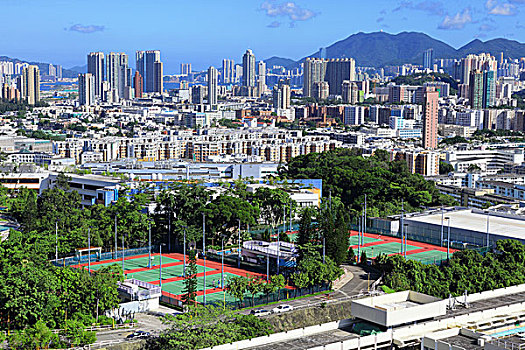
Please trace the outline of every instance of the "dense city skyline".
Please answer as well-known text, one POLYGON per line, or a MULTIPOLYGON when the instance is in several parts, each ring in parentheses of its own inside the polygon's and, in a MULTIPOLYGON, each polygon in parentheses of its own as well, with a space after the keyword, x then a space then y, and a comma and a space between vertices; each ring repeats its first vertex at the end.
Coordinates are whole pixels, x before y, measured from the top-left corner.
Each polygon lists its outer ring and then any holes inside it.
POLYGON ((60 1, 48 2, 44 5, 30 0, 20 1, 2 0, 2 8, 11 16, 6 16, 0 29, 0 35, 9 37, 16 26, 18 40, 11 40, 3 44, 3 55, 30 61, 52 62, 68 67, 85 64, 85 53, 95 51, 132 53, 137 50, 160 49, 166 62, 165 73, 170 74, 178 73, 180 62, 191 62, 196 69, 203 70, 210 65, 218 65, 223 58, 231 58, 238 62, 246 48, 251 48, 257 57, 263 59, 275 56, 299 59, 354 33, 380 31, 395 33, 406 31, 424 32, 457 48, 476 38, 483 40, 500 37, 524 42, 525 38, 520 32, 525 25, 519 15, 525 5, 524 0, 455 2, 449 1, 402 1, 394 3, 382 0, 358 3, 336 1, 327 5, 312 1, 265 1, 253 2, 231 1, 226 4, 206 1, 202 3, 172 3, 158 0, 155 6, 137 1, 102 3, 98 0, 91 2, 89 7, 83 7, 80 2, 65 3, 60 1), (24 11, 28 6, 33 9, 29 12, 24 11))

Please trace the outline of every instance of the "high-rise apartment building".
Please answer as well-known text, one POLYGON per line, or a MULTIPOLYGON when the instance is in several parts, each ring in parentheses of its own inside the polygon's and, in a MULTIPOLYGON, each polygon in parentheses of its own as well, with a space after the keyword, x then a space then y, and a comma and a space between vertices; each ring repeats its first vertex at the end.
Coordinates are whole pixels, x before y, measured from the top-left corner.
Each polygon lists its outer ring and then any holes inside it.
POLYGON ((355 60, 351 58, 339 59, 330 59, 306 58, 304 66, 303 95, 309 97, 313 97, 313 90, 316 83, 323 81, 327 82, 329 87, 329 94, 334 95, 342 95, 342 85, 344 81, 355 81, 355 60))
POLYGON ((426 50, 425 49, 423 56, 423 68, 426 69, 433 69, 434 54, 434 50, 431 48, 426 50))
POLYGON ((22 74, 21 81, 22 85, 20 90, 23 98, 28 104, 33 105, 40 101, 40 72, 38 66, 34 65, 30 65, 23 69, 22 74))
POLYGON ((135 72, 134 79, 134 92, 135 98, 142 98, 143 88, 144 90, 143 83, 143 78, 140 74, 138 70, 135 72))
POLYGON ((181 63, 180 67, 181 75, 189 76, 190 75, 192 71, 192 67, 191 63, 181 63))
POLYGON ((274 109, 286 109, 290 108, 291 94, 290 85, 286 84, 281 80, 278 85, 274 86, 272 95, 273 99, 273 105, 274 109))
POLYGON ((248 49, 243 56, 242 77, 242 86, 249 87, 256 87, 256 60, 255 56, 252 51, 248 49))
POLYGON ((90 73, 83 74, 78 75, 79 100, 79 104, 85 106, 89 106, 94 104, 95 100, 95 81, 94 76, 90 73))
POLYGON ((145 52, 145 67, 144 78, 145 92, 156 92, 161 93, 163 90, 163 84, 162 80, 163 76, 162 68, 162 64, 160 60, 160 50, 150 50, 145 52))
POLYGON ((109 84, 110 90, 116 91, 115 95, 118 95, 119 83, 119 76, 121 71, 120 67, 121 57, 120 59, 121 53, 114 53, 112 52, 107 55, 106 64, 106 79, 109 84))
POLYGON ((217 105, 218 81, 218 73, 217 69, 212 66, 208 68, 208 104, 209 106, 213 106, 217 105))
POLYGON ((488 108, 494 106, 496 102, 496 71, 485 71, 483 75, 483 108, 488 108))
POLYGON ((261 95, 265 93, 267 89, 266 80, 266 64, 264 61, 260 61, 258 65, 258 75, 257 84, 258 94, 261 95))
POLYGON ((344 103, 355 104, 359 102, 359 90, 357 85, 355 82, 345 81, 344 80, 342 87, 342 98, 344 103))
POLYGON ((438 144, 437 140, 438 130, 438 121, 439 99, 439 92, 434 90, 433 88, 427 88, 424 94, 423 115, 423 147, 426 149, 436 149, 438 144))
MULTIPOLYGON (((102 97, 102 85, 105 79, 104 78, 105 71, 104 66, 104 52, 93 52, 88 54, 87 61, 88 65, 87 69, 87 73, 92 74, 94 80, 95 88, 94 92, 97 97, 102 97)), ((62 73, 60 68, 60 70, 60 76, 62 73)))
POLYGON ((478 110, 483 108, 484 84, 484 75, 482 71, 477 70, 470 73, 469 82, 469 102, 472 109, 478 110))
POLYGON ((222 64, 222 83, 225 84, 229 84, 234 83, 235 78, 235 74, 234 67, 235 69, 234 61, 229 59, 223 59, 222 64))

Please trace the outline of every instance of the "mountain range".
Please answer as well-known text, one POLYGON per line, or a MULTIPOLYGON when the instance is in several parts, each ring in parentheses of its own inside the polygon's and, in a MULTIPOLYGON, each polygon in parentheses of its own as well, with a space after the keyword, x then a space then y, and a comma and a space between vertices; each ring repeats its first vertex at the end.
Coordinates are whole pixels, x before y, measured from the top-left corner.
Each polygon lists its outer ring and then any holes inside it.
MULTIPOLYGON (((407 63, 422 64, 423 52, 431 47, 434 51, 434 58, 460 58, 470 54, 489 53, 497 57, 503 51, 505 58, 516 58, 525 57, 525 44, 516 41, 501 38, 490 40, 484 42, 478 39, 474 40, 460 48, 456 49, 445 42, 435 39, 423 33, 415 32, 404 32, 397 34, 391 34, 384 32, 360 33, 352 35, 331 45, 326 48, 326 58, 355 58, 357 66, 378 67, 407 63)), ((273 57, 265 61, 268 67, 279 65, 289 68, 296 68, 307 57, 320 57, 320 50, 297 61, 279 57, 273 57)))
MULTIPOLYGON (((326 58, 346 58, 353 57, 356 61, 356 65, 364 67, 383 67, 389 65, 398 65, 406 63, 422 64, 423 52, 431 47, 434 51, 434 59, 447 58, 460 58, 470 54, 489 53, 498 57, 500 53, 504 53, 505 58, 518 58, 525 57, 525 44, 516 41, 501 38, 484 41, 476 39, 457 49, 444 42, 431 37, 426 34, 417 32, 404 32, 397 34, 391 34, 384 32, 365 33, 361 32, 352 35, 325 48, 326 52, 326 58)), ((299 67, 306 57, 320 57, 320 50, 297 61, 291 59, 274 56, 265 60, 267 67, 282 66, 289 69, 299 67)), ((87 65, 63 69, 63 77, 75 77, 80 73, 86 73, 87 65)), ((0 55, 0 61, 22 62, 21 60, 0 55)), ((39 66, 41 70, 46 71, 48 63, 28 62, 39 66)))

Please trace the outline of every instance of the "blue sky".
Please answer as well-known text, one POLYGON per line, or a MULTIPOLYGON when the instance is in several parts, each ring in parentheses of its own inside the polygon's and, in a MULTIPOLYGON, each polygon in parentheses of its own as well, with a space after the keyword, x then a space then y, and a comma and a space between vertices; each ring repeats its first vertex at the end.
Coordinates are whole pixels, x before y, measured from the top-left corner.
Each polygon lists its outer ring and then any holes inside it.
POLYGON ((238 62, 246 48, 252 48, 258 60, 276 56, 298 59, 357 32, 371 32, 381 30, 391 33, 406 31, 424 32, 457 48, 476 38, 484 40, 501 37, 525 42, 525 0, 340 0, 294 0, 290 1, 270 0, 85 0, 0 0, 0 54, 16 58, 61 64, 66 67, 85 64, 87 53, 91 51, 125 51, 134 59, 134 50, 161 49, 166 74, 178 73, 180 62, 191 62, 195 69, 203 69, 210 65, 220 66, 222 58, 231 58, 238 62))

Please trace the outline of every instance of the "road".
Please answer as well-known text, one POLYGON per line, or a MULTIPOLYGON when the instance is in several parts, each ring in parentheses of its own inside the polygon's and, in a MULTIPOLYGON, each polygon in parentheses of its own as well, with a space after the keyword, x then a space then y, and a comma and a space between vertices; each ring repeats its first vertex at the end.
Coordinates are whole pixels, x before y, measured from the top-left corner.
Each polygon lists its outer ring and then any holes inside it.
POLYGON ((348 272, 352 273, 353 278, 338 290, 333 292, 310 297, 303 298, 274 304, 266 307, 258 307, 246 309, 242 311, 245 314, 250 313, 252 309, 264 308, 265 309, 271 309, 281 304, 291 305, 294 308, 298 308, 309 307, 327 301, 333 302, 352 298, 365 293, 368 291, 368 287, 372 285, 380 276, 378 272, 367 266, 366 267, 351 265, 344 265, 348 272))

